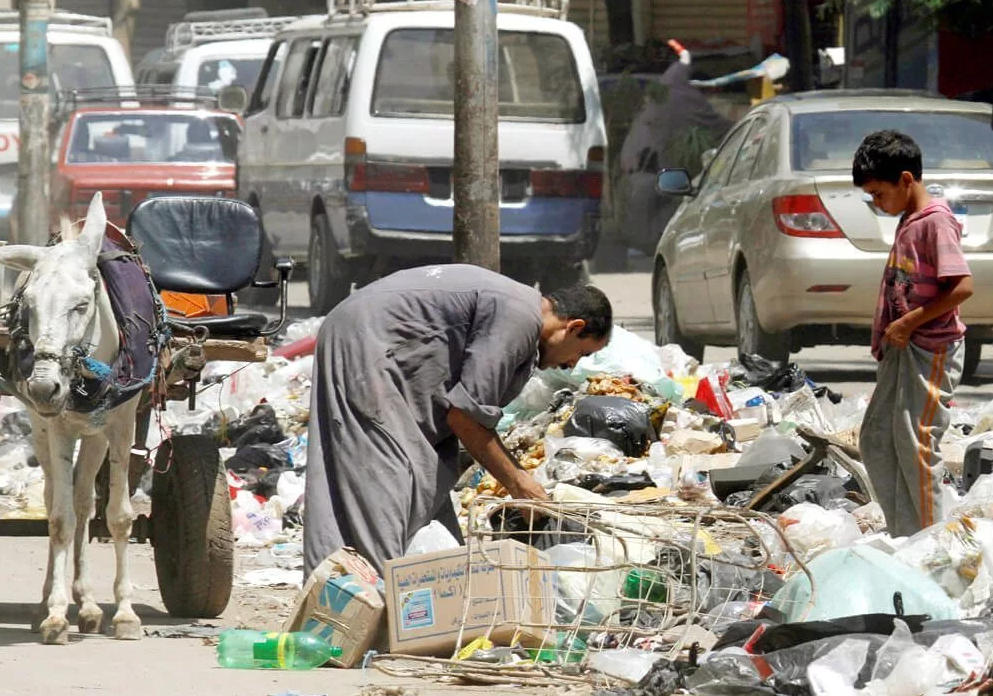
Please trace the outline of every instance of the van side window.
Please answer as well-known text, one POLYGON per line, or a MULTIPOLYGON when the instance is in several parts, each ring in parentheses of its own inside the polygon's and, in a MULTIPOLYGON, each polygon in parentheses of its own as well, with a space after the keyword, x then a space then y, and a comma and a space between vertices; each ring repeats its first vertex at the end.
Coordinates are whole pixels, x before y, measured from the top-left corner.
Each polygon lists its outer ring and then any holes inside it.
POLYGON ((285 57, 287 49, 287 44, 281 40, 272 44, 259 77, 248 109, 249 113, 259 112, 267 108, 274 90, 279 69, 285 57))
POLYGON ((317 118, 343 115, 347 97, 348 81, 353 63, 356 43, 354 37, 333 37, 326 42, 326 47, 320 67, 311 109, 311 115, 317 118))
POLYGON ((286 61, 286 67, 280 82, 275 115, 279 118, 299 117, 303 115, 315 63, 321 47, 321 41, 310 38, 294 40, 289 50, 286 61))

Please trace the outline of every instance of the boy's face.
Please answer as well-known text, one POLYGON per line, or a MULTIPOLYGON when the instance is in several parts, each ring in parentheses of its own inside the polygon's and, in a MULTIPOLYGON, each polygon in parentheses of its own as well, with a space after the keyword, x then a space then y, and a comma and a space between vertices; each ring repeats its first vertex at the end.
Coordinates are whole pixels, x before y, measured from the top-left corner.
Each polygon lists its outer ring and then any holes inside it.
POLYGON ((870 180, 861 187, 863 191, 871 196, 873 205, 877 208, 890 215, 900 215, 908 208, 911 196, 911 190, 914 180, 912 173, 904 171, 897 182, 893 183, 884 181, 870 180))

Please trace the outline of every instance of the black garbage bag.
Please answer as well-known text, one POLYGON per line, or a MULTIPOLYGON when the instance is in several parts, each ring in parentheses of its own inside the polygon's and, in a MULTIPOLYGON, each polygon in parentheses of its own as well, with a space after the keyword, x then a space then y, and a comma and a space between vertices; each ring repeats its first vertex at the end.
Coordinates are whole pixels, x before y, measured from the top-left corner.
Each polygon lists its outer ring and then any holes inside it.
POLYGON ((834 501, 845 498, 847 492, 845 488, 845 481, 837 477, 828 475, 803 475, 791 484, 784 490, 775 495, 770 505, 764 507, 763 511, 780 513, 798 504, 805 502, 811 502, 825 508, 832 507, 834 501))
POLYGON ((226 469, 240 474, 256 469, 285 469, 290 467, 287 451, 273 445, 264 443, 259 443, 241 447, 226 463, 226 469))
POLYGON ((733 371, 732 379, 736 381, 740 380, 771 393, 796 392, 809 383, 817 399, 827 396, 832 403, 839 404, 844 396, 824 386, 819 386, 810 381, 806 373, 795 363, 782 364, 778 362, 770 361, 757 354, 747 354, 740 357, 740 367, 733 371))
POLYGON ((595 696, 669 696, 678 691, 686 688, 686 676, 696 671, 697 667, 683 661, 673 661, 666 658, 659 658, 652 665, 648 673, 633 688, 606 690, 596 692, 595 696))
POLYGON ((644 455, 653 441, 657 440, 657 435, 651 422, 648 408, 640 403, 619 397, 603 396, 591 396, 579 401, 572 416, 564 427, 564 436, 578 436, 605 439, 615 444, 626 456, 637 457, 644 455))
POLYGON ((283 441, 286 437, 278 422, 275 411, 271 405, 263 403, 256 405, 248 415, 239 418, 223 427, 217 427, 216 436, 222 445, 227 444, 238 449, 251 445, 262 443, 273 444, 283 441))

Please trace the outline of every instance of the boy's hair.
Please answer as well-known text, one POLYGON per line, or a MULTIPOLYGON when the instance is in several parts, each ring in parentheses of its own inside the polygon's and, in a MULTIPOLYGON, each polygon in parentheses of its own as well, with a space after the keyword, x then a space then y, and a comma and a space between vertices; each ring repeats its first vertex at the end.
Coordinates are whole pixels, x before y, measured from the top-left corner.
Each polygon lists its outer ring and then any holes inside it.
POLYGON ((882 130, 867 135, 854 155, 852 172, 854 185, 860 187, 871 181, 897 183, 903 171, 910 172, 916 182, 922 180, 922 155, 919 146, 910 136, 894 130, 882 130))
POLYGON ((585 327, 580 334, 581 338, 592 337, 597 339, 609 337, 612 327, 612 309, 610 301, 602 291, 591 285, 579 284, 544 295, 551 303, 554 314, 563 320, 580 319, 585 321, 585 327))

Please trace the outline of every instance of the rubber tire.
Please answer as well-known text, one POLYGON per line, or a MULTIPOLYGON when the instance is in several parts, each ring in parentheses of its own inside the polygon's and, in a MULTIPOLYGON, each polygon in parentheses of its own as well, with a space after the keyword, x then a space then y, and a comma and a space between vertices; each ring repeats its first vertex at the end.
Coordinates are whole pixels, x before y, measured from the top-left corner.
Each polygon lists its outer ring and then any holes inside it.
POLYGON ((738 282, 737 303, 737 338, 739 361, 744 354, 756 354, 770 361, 786 364, 790 356, 790 334, 786 332, 767 332, 762 328, 758 318, 748 271, 744 270, 738 282))
POLYGON ((702 362, 705 348, 704 344, 685 337, 679 328, 673 294, 666 270, 663 266, 656 273, 653 290, 653 315, 655 343, 660 346, 671 344, 679 345, 686 354, 702 362))
MULTIPOLYGON (((279 303, 279 296, 280 290, 278 286, 274 288, 257 288, 251 286, 236 293, 240 303, 262 307, 276 307, 279 303)), ((267 235, 263 231, 263 238, 258 272, 256 278, 263 280, 275 280, 277 276, 274 269, 275 258, 273 252, 272 247, 267 235)))
POLYGON ((972 381, 976 374, 980 364, 983 345, 982 341, 972 340, 966 337, 964 351, 963 368, 961 381, 972 381))
POLYGON ((553 266, 541 275, 539 282, 541 292, 545 294, 561 289, 570 287, 580 283, 588 283, 590 279, 588 262, 584 261, 576 264, 553 266))
POLYGON ((163 441, 156 454, 152 491, 152 538, 156 571, 162 601, 171 616, 189 618, 216 618, 225 610, 230 598, 233 581, 234 555, 230 495, 225 470, 221 462, 216 443, 211 437, 202 435, 179 435, 163 441))
POLYGON ((314 216, 311 226, 311 234, 308 249, 308 270, 307 274, 308 290, 311 311, 318 315, 324 315, 349 296, 353 281, 351 270, 337 250, 332 237, 329 222, 324 214, 314 216))

